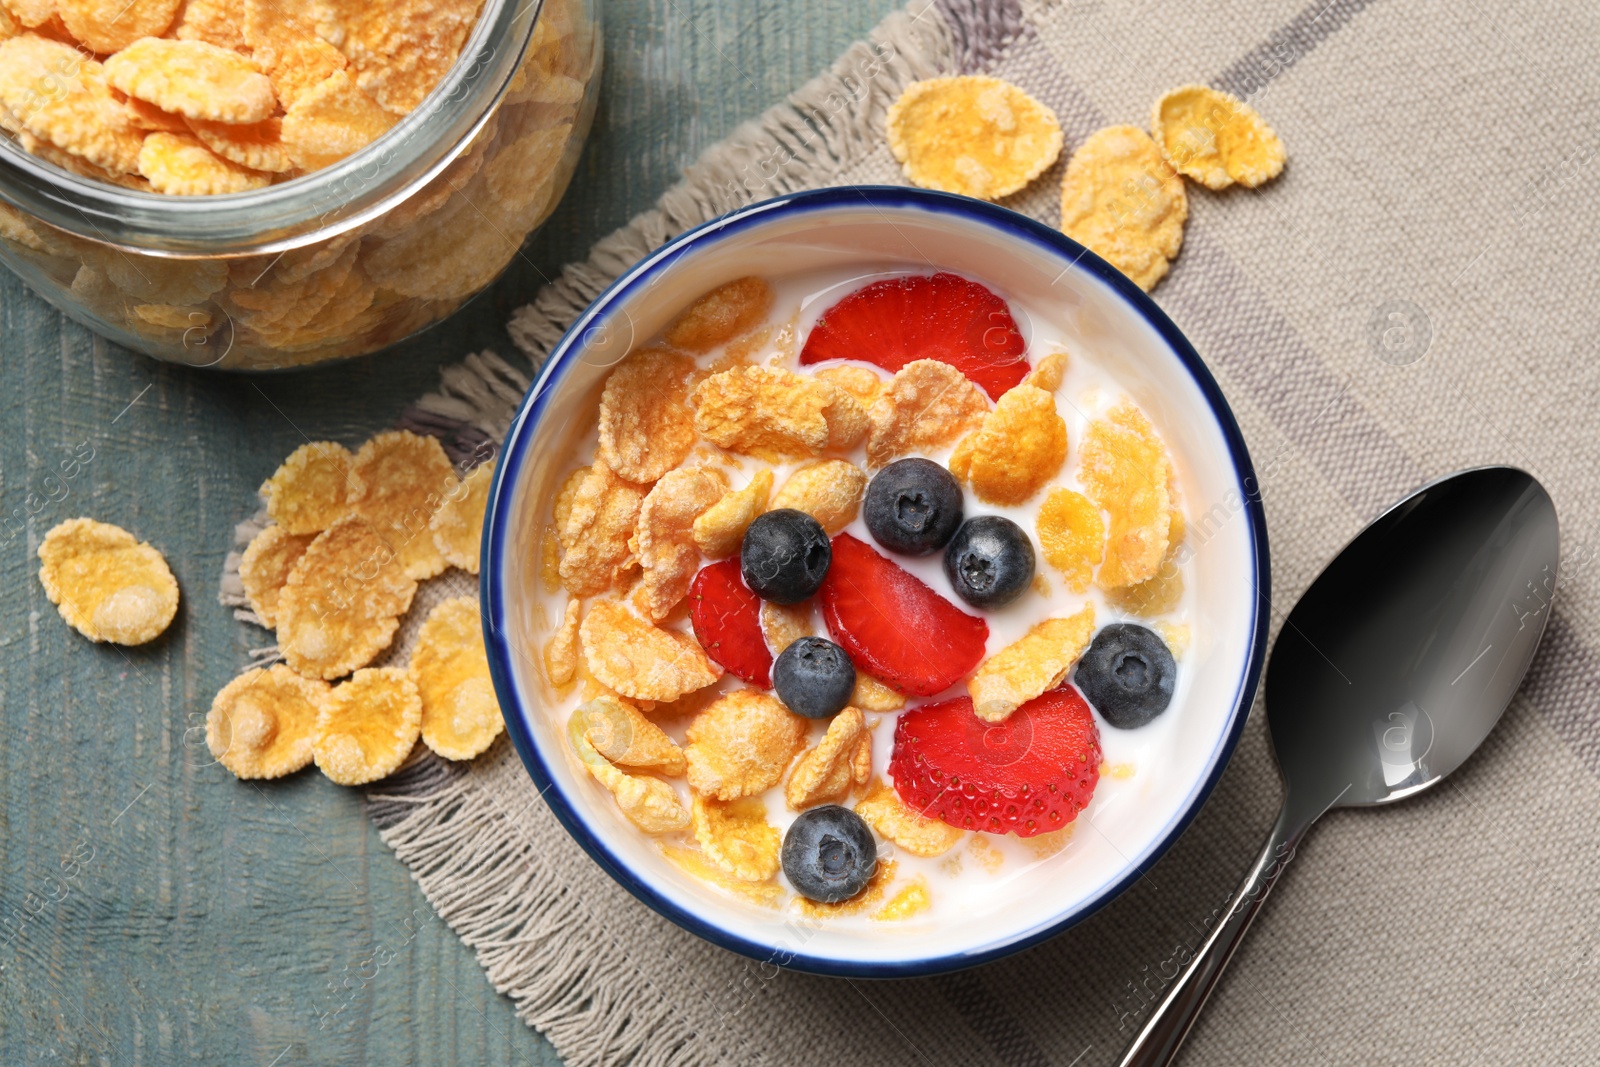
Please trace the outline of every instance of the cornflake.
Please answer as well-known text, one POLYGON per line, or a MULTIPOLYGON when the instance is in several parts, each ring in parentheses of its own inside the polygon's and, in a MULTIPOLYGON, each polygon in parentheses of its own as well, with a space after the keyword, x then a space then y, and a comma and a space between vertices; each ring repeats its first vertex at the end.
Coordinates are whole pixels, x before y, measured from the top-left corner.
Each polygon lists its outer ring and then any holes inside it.
POLYGON ((583 719, 575 712, 568 724, 568 738, 577 756, 595 779, 610 792, 624 815, 640 829, 651 834, 669 833, 687 829, 690 824, 690 814, 670 784, 648 775, 630 775, 613 766, 598 752, 587 738, 583 719))
POLYGON ((964 831, 924 816, 904 803, 892 786, 876 780, 871 789, 855 806, 855 812, 881 836, 914 855, 928 857, 941 855, 952 847, 962 838, 964 831))
POLYGON ((127 48, 143 38, 159 36, 172 24, 181 0, 56 0, 55 7, 62 23, 74 38, 96 53, 111 54, 127 48))
POLYGON ((688 378, 695 365, 690 357, 657 348, 647 348, 630 354, 608 376, 599 405, 599 457, 622 478, 637 483, 651 483, 684 461, 695 441, 695 418, 688 404, 688 378))
POLYGON ((410 577, 420 580, 436 576, 445 569, 445 562, 428 528, 440 504, 457 490, 458 481, 453 467, 437 438, 400 430, 377 434, 362 446, 351 461, 348 500, 353 513, 367 520, 393 547, 410 577))
POLYGON ((829 429, 829 435, 826 447, 829 452, 842 453, 852 451, 866 438, 871 428, 871 421, 866 409, 851 393, 827 383, 818 381, 814 383, 828 394, 829 399, 822 413, 829 429))
POLYGON ((1182 179, 1173 171, 1149 136, 1134 126, 1116 126, 1097 131, 1072 155, 1062 181, 1061 228, 1064 233, 1101 256, 1147 292, 1166 274, 1181 246, 1188 213, 1187 196, 1182 179))
POLYGON ((726 694, 694 718, 687 731, 688 782, 696 792, 723 800, 759 794, 779 782, 790 763, 803 746, 808 729, 807 720, 789 711, 774 696, 743 688, 726 694))
POLYGON ((242 0, 185 0, 171 34, 178 39, 203 41, 238 52, 245 52, 249 50, 243 31, 245 5, 242 0))
POLYGON ((257 123, 271 116, 278 105, 269 79, 250 60, 236 52, 199 41, 169 40, 145 36, 112 56, 104 65, 108 82, 119 91, 169 112, 194 119, 243 124, 257 123))
POLYGON ((785 798, 790 808, 797 811, 842 797, 853 784, 864 784, 871 772, 871 739, 861 710, 847 707, 833 717, 822 740, 796 762, 785 788, 785 798))
POLYGON ((302 169, 310 171, 328 166, 360 150, 390 129, 397 119, 360 89, 344 70, 336 70, 323 80, 299 93, 284 114, 281 129, 282 141, 291 159, 302 169))
POLYGON ((547 644, 543 653, 548 680, 555 687, 565 686, 573 680, 579 664, 580 649, 578 639, 578 630, 580 619, 580 601, 569 597, 561 622, 547 644))
POLYGON ((1043 554, 1048 562, 1063 574, 1069 588, 1076 593, 1087 592, 1095 567, 1102 561, 1105 541, 1104 521, 1100 509, 1083 495, 1069 489, 1056 487, 1047 495, 1038 513, 1036 525, 1043 554))
POLYGON ((988 722, 1002 722, 1024 704, 1060 684, 1089 644, 1094 630, 1095 608, 1090 604, 1071 617, 1046 619, 1036 624, 1021 638, 985 660, 968 682, 975 715, 988 722))
POLYGON ((37 552, 41 562, 39 577, 47 596, 67 623, 89 640, 130 646, 146 643, 163 633, 176 615, 180 590, 161 552, 119 527, 82 517, 61 522, 47 533, 37 552))
POLYGON ((824 460, 803 466, 792 473, 772 500, 771 507, 796 509, 813 517, 830 536, 839 533, 856 518, 867 483, 867 475, 853 464, 843 460, 824 460))
POLYGON ((1176 624, 1163 621, 1154 623, 1154 629, 1168 646, 1176 661, 1181 661, 1188 649, 1191 638, 1190 627, 1186 624, 1176 624))
POLYGON ((612 696, 602 695, 585 702, 575 712, 585 737, 601 755, 614 765, 651 771, 670 776, 680 776, 686 771, 686 759, 681 749, 657 726, 629 704, 612 696))
POLYGON ((962 439, 951 457, 950 468, 959 480, 969 483, 981 501, 1003 505, 1022 505, 1057 474, 1066 457, 1068 444, 1065 422, 1058 414, 1052 394, 1033 385, 1021 384, 1003 394, 994 410, 988 413, 979 429, 962 439))
POLYGON ((1079 476, 1088 497, 1110 516, 1104 559, 1097 581, 1107 591, 1142 582, 1156 575, 1168 546, 1171 526, 1170 489, 1171 468, 1163 446, 1144 414, 1134 405, 1125 402, 1089 425, 1081 451, 1079 476))
POLYGON ((732 876, 743 881, 762 882, 771 879, 779 869, 780 834, 767 822, 765 803, 758 797, 745 797, 725 802, 695 794, 691 802, 691 826, 706 858, 732 876))
POLYGON ((197 138, 189 134, 151 133, 145 137, 138 159, 139 174, 148 179, 154 192, 172 195, 217 195, 240 192, 263 187, 270 183, 270 175, 250 170, 215 154, 197 138))
POLYGON ((865 409, 869 408, 883 391, 884 383, 878 375, 865 367, 849 365, 822 368, 815 372, 814 377, 850 395, 865 409))
POLYGON ((418 584, 408 576, 395 553, 371 525, 359 517, 350 516, 340 520, 316 537, 294 566, 279 595, 276 612, 278 643, 288 665, 303 676, 332 680, 367 664, 391 643, 401 616, 408 610, 418 584))
POLYGON ((808 600, 792 605, 781 605, 771 601, 762 601, 759 614, 760 624, 765 640, 774 658, 800 637, 813 635, 815 631, 812 608, 808 600))
POLYGON ((856 914, 875 907, 883 900, 888 886, 892 883, 895 877, 897 865, 893 859, 879 859, 874 873, 862 890, 852 897, 842 901, 827 903, 796 896, 795 901, 801 913, 810 918, 823 919, 844 915, 856 914))
POLYGON ((563 552, 558 572, 571 595, 583 597, 605 592, 617 584, 624 573, 637 565, 629 547, 643 498, 639 491, 616 476, 602 460, 597 459, 591 467, 584 470, 569 498, 565 498, 566 486, 556 502, 558 531, 563 552))
POLYGON ((1061 127, 1054 112, 1014 85, 986 76, 957 76, 913 82, 890 108, 886 119, 890 149, 910 182, 920 186, 994 201, 1022 189, 1057 160, 1064 142, 1061 127))
POLYGON ((442 601, 430 612, 419 631, 409 665, 422 701, 421 739, 429 749, 447 760, 468 760, 484 752, 503 731, 503 722, 489 672, 477 600, 469 596, 442 601))
POLYGON ((878 469, 904 453, 937 451, 979 426, 990 408, 984 394, 959 371, 946 363, 926 359, 914 361, 897 371, 886 390, 869 409, 871 425, 867 448, 869 466, 878 469))
POLYGON ((223 159, 256 172, 283 173, 293 169, 294 165, 282 143, 281 119, 274 117, 252 124, 244 125, 190 120, 188 124, 194 135, 212 152, 223 159))
POLYGON ((436 547, 446 563, 475 575, 479 573, 482 530, 494 473, 493 463, 485 462, 474 468, 444 500, 430 522, 430 533, 436 547))
POLYGON ((925 879, 919 877, 898 891, 893 897, 870 917, 875 921, 899 921, 907 919, 929 909, 932 905, 932 898, 925 879))
POLYGON ((696 519, 723 496, 727 484, 720 472, 700 467, 674 469, 661 477, 643 499, 630 547, 641 566, 641 578, 632 595, 633 603, 646 618, 662 621, 686 596, 701 558, 691 533, 696 519))
POLYGON ((1108 591, 1107 598, 1112 605, 1130 614, 1146 618, 1164 614, 1176 608, 1181 600, 1185 586, 1177 555, 1181 545, 1183 523, 1180 511, 1172 511, 1171 531, 1168 549, 1159 566, 1156 574, 1142 582, 1108 591))
POLYGON ((695 407, 695 430, 719 447, 774 463, 819 455, 829 446, 830 428, 825 414, 835 397, 834 391, 812 380, 779 368, 744 366, 709 376, 694 389, 691 399, 695 407))
POLYGON ((762 468, 743 489, 730 491, 695 519, 692 530, 694 542, 703 554, 710 559, 722 559, 739 550, 745 533, 752 521, 766 510, 774 478, 771 469, 762 468))
POLYGON ((312 763, 313 738, 321 708, 331 692, 327 683, 303 678, 281 663, 266 669, 255 668, 235 678, 215 696, 206 720, 206 742, 215 759, 240 779, 271 779, 297 771, 312 763))
POLYGON ((342 785, 359 785, 385 778, 403 763, 419 738, 422 716, 422 703, 417 686, 409 670, 389 667, 358 669, 347 682, 333 688, 321 706, 315 727, 312 758, 328 779, 342 785))
POLYGON ((1165 158, 1179 173, 1215 190, 1237 183, 1253 188, 1279 175, 1287 158, 1282 141, 1251 106, 1228 94, 1199 85, 1188 85, 1169 91, 1156 102, 1152 116, 1152 130, 1165 158))
POLYGON ((462 46, 476 21, 482 0, 388 0, 380 5, 361 0, 321 0, 313 6, 317 35, 337 47, 348 57, 358 85, 390 112, 402 116, 414 110, 456 62, 462 46))
POLYGON ((69 45, 33 35, 24 35, 0 42, 0 102, 6 114, 7 123, 53 147, 116 176, 137 173, 142 135, 113 97, 101 64, 69 45))
POLYGON ((856 678, 856 684, 849 703, 865 711, 882 712, 896 711, 905 705, 905 697, 894 689, 858 670, 856 678))
POLYGON ((699 298, 675 319, 664 331, 663 338, 671 347, 694 353, 703 353, 750 332, 766 318, 772 307, 774 296, 768 283, 759 277, 749 276, 725 284, 699 298))
POLYGON ((1069 358, 1067 353, 1059 350, 1050 353, 1041 358, 1024 377, 1020 384, 1033 386, 1052 394, 1059 387, 1068 367, 1069 358))
POLYGON ((597 681, 625 697, 668 702, 713 683, 721 675, 690 636, 658 628, 615 601, 600 601, 591 606, 580 625, 579 633, 587 667, 597 681))
POLYGON ((252 609, 267 627, 276 628, 276 612, 279 595, 292 569, 315 537, 310 534, 290 534, 280 524, 264 527, 250 542, 240 559, 239 573, 246 597, 252 609))
POLYGON ((753 903, 769 907, 781 903, 785 895, 783 889, 774 882, 749 882, 736 878, 708 860, 704 853, 697 849, 678 846, 662 846, 661 851, 666 858, 691 876, 729 891, 753 903))
POLYGON ((341 445, 331 442, 312 442, 295 449, 272 476, 258 489, 273 520, 290 534, 315 534, 327 528, 350 512, 348 502, 351 453, 341 445))

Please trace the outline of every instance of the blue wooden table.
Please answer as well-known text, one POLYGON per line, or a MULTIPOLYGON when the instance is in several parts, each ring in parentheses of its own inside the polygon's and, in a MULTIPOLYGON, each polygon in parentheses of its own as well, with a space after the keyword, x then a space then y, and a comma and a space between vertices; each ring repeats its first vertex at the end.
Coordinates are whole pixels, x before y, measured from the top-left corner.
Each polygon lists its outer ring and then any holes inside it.
POLYGON ((650 203, 701 150, 803 83, 892 8, 891 0, 606 0, 606 68, 600 114, 568 198, 503 280, 454 318, 388 353, 324 369, 277 376, 225 376, 164 366, 119 350, 67 321, 0 270, 0 790, 0 1064, 452 1064, 558 1063, 551 1046, 516 1019, 364 819, 359 796, 309 772, 265 787, 236 781, 205 752, 202 723, 211 698, 261 636, 235 622, 215 594, 233 523, 253 511, 255 488, 305 436, 356 442, 391 423, 408 402, 434 385, 439 367, 484 346, 512 354, 503 321, 563 264, 650 203), (80 514, 119 524, 162 549, 179 579, 184 601, 164 638, 139 650, 91 645, 62 624, 37 581, 36 546, 51 525, 80 514), (49 477, 74 457, 71 479, 49 477))

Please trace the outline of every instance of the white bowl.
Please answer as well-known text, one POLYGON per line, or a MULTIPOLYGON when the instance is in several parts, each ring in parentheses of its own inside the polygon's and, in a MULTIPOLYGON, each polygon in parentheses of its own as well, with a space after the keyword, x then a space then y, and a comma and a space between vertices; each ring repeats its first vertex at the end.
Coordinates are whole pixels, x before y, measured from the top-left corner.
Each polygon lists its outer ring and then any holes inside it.
POLYGON ((589 307, 557 346, 507 434, 496 474, 483 540, 482 592, 488 657, 509 733, 534 782, 570 834, 610 875, 658 912, 712 942, 758 959, 815 973, 877 977, 925 975, 988 961, 1040 941, 1083 918, 1131 884, 1170 846, 1204 802, 1234 749, 1255 691, 1264 655, 1269 597, 1265 523, 1251 463, 1235 421, 1215 382, 1187 341, 1152 301, 1114 269, 1065 236, 1014 212, 967 198, 898 187, 852 187, 809 192, 764 202, 689 231, 635 265, 589 307), (1055 308, 1153 421, 1173 455, 1190 523, 1193 645, 1183 661, 1171 754, 1141 791, 1085 812, 1096 833, 1076 833, 1070 862, 1038 864, 1008 880, 991 910, 908 929, 837 928, 734 902, 679 870, 627 821, 569 753, 562 726, 543 707, 547 692, 532 651, 542 647, 537 543, 560 479, 571 466, 573 443, 594 427, 599 392, 608 368, 701 293, 751 272, 770 276, 860 264, 865 269, 949 270, 981 279, 1024 306, 1055 308))

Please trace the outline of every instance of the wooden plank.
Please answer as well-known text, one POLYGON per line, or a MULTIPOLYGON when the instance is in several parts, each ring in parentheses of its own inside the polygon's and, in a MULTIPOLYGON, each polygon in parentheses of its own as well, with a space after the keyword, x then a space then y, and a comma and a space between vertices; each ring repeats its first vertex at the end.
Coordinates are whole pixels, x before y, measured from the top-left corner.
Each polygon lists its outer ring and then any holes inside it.
POLYGON ((806 80, 892 8, 891 0, 614 0, 607 4, 607 64, 601 110, 571 194, 503 280, 450 322, 381 356, 287 376, 247 377, 191 372, 127 355, 68 322, 5 273, 0 284, 0 519, 0 642, 0 1062, 297 1064, 302 1063, 557 1063, 549 1044, 518 1021, 363 818, 358 796, 309 773, 263 787, 237 781, 210 761, 200 727, 212 693, 236 671, 253 639, 214 598, 232 524, 251 510, 253 489, 305 435, 359 442, 435 383, 437 368, 478 347, 512 352, 502 322, 541 282, 652 201, 702 149, 806 80), (164 549, 185 599, 172 631, 150 648, 123 651, 88 644, 61 624, 35 578, 37 542, 53 523, 83 513, 123 525, 164 549), (64 479, 59 464, 92 453, 64 479))

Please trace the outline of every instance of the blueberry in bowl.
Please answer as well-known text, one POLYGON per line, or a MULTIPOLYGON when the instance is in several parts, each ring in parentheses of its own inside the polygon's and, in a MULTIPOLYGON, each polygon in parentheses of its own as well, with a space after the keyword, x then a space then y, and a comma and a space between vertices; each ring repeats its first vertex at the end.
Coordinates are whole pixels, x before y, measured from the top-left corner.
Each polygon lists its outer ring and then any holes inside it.
POLYGON ((892 462, 876 474, 868 486, 863 506, 863 518, 874 539, 890 551, 913 556, 928 555, 944 547, 955 534, 963 519, 963 495, 960 485, 946 468, 926 458, 914 457, 892 462))
POLYGON ((757 517, 745 533, 741 548, 741 572, 747 586, 762 599, 784 605, 798 603, 816 592, 826 576, 831 559, 831 543, 821 525, 808 514, 792 508, 779 508, 757 517))
POLYGON ((1018 598, 1031 584, 1035 569, 1035 553, 1029 536, 1014 522, 1001 516, 979 516, 963 524, 946 547, 944 559, 945 571, 957 594, 968 603, 983 610, 1002 607, 1018 598))
POLYGON ((848 705, 856 684, 856 671, 847 653, 837 644, 825 638, 805 635, 791 643, 776 659, 772 673, 773 684, 779 698, 792 712, 811 719, 828 719, 848 705))
POLYGON ((840 805, 824 805, 804 811, 790 826, 783 839, 781 858, 783 872, 795 890, 813 901, 832 903, 852 898, 867 885, 877 868, 876 842, 870 829, 859 815, 840 805))
POLYGON ((1173 695, 1177 670, 1175 659, 1165 642, 1151 630, 1132 623, 1114 623, 1101 629, 1075 668, 1074 681, 1090 703, 1111 726, 1120 729, 1136 729, 1152 721, 1168 708, 1173 695))

